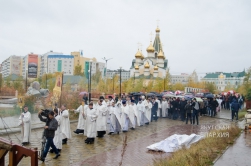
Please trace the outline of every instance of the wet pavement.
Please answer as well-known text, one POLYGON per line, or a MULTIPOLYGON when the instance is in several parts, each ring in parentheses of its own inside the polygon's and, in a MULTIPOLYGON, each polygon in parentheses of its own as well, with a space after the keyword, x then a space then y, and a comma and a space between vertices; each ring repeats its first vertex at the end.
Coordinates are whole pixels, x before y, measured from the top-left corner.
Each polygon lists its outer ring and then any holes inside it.
POLYGON ((218 159, 214 165, 217 166, 229 165, 230 166, 250 166, 251 164, 250 158, 251 150, 251 133, 247 133, 243 132, 241 135, 233 145, 234 146, 230 146, 224 154, 218 159))
MULTIPOLYGON (((164 156, 169 154, 163 154, 161 155, 157 153, 148 152, 146 147, 152 144, 160 141, 174 134, 189 134, 193 133, 200 134, 205 134, 205 128, 202 129, 202 126, 216 124, 228 124, 232 123, 229 120, 213 118, 204 116, 200 118, 200 125, 187 125, 183 122, 176 120, 172 120, 164 118, 161 119, 157 122, 152 122, 149 126, 137 127, 136 130, 131 130, 126 133, 122 133, 118 135, 107 135, 103 138, 96 138, 94 144, 85 144, 84 141, 85 137, 82 135, 77 135, 73 133, 73 138, 69 140, 67 145, 63 145, 61 156, 56 160, 52 159, 54 156, 54 154, 48 154, 45 163, 39 161, 39 165, 87 165, 93 166, 100 165, 116 165, 120 162, 122 146, 123 142, 123 138, 127 135, 127 145, 125 154, 123 160, 123 166, 131 165, 129 166, 138 165, 136 166, 150 165, 153 163, 153 159, 164 156)), ((27 146, 33 148, 38 147, 39 150, 41 145, 40 140, 43 129, 36 129, 32 130, 31 141, 31 145, 27 146)), ((11 139, 13 142, 20 143, 19 141, 21 137, 21 133, 13 133, 8 136, 6 135, 0 135, 1 136, 7 139, 11 139)), ((30 158, 24 158, 19 165, 25 166, 29 165, 30 158)), ((77 123, 71 123, 71 130, 73 131, 76 129, 77 123)), ((6 155, 6 162, 8 162, 8 158, 6 155)))

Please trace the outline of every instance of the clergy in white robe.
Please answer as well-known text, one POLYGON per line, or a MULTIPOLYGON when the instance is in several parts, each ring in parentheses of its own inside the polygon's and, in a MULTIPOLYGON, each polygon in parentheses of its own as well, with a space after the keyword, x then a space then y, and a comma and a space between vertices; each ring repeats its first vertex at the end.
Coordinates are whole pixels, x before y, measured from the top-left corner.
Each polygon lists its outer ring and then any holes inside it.
POLYGON ((58 108, 54 109, 54 113, 55 119, 56 119, 58 123, 58 127, 56 131, 55 130, 55 135, 53 139, 54 144, 58 150, 59 151, 61 151, 62 147, 62 134, 60 126, 61 122, 61 116, 58 115, 58 109, 56 109, 58 108))
POLYGON ((160 101, 156 95, 155 100, 155 102, 159 103, 158 104, 157 117, 160 117, 161 105, 160 101))
POLYGON ((120 109, 119 111, 120 108, 114 105, 116 104, 113 102, 111 108, 109 110, 110 118, 110 122, 109 127, 110 125, 110 130, 109 135, 113 134, 111 133, 115 133, 119 134, 119 133, 121 130, 121 126, 119 121, 118 118, 120 119, 120 111, 119 113, 120 109))
POLYGON ((84 133, 84 129, 85 121, 83 117, 83 114, 85 107, 88 107, 88 105, 83 105, 85 106, 81 105, 77 108, 79 109, 74 110, 75 113, 79 113, 78 123, 76 131, 74 131, 74 133, 79 134, 80 133, 84 133))
POLYGON ((133 131, 135 128, 135 119, 134 108, 135 110, 134 104, 131 100, 129 105, 128 103, 127 105, 129 109, 129 115, 128 113, 129 121, 129 126, 133 131))
POLYGON ((98 112, 97 123, 96 121, 97 129, 96 127, 97 131, 97 137, 103 137, 106 133, 107 116, 107 109, 106 105, 104 105, 102 100, 99 100, 96 106, 96 108, 98 112))
POLYGON ((151 113, 152 114, 151 108, 152 110, 152 102, 151 104, 150 99, 146 99, 148 100, 145 100, 144 105, 145 109, 144 107, 145 113, 145 115, 148 121, 150 122, 151 120, 151 115, 152 117, 151 113))
MULTIPOLYGON (((109 112, 111 107, 112 107, 112 104, 114 101, 111 95, 110 97, 109 95, 108 99, 107 103, 106 103, 108 111, 109 112)), ((110 115, 111 114, 107 114, 107 124, 110 124, 110 117, 111 119, 110 115)))
POLYGON ((62 143, 65 144, 67 143, 68 139, 70 139, 72 137, 71 134, 70 123, 69 116, 69 112, 66 108, 66 106, 64 103, 61 107, 60 115, 61 119, 61 126, 60 124, 62 135, 62 143))
POLYGON ((31 115, 29 111, 28 112, 28 107, 26 106, 24 106, 24 112, 22 113, 21 114, 19 118, 19 126, 21 126, 22 143, 22 145, 26 145, 30 143, 31 127, 31 115))
POLYGON ((121 114, 122 112, 121 117, 121 124, 122 130, 123 132, 127 132, 129 127, 129 116, 128 118, 129 112, 129 108, 126 103, 126 101, 122 101, 121 114))
POLYGON ((137 110, 139 114, 140 118, 139 117, 140 121, 139 119, 140 122, 140 126, 143 126, 145 124, 149 124, 149 121, 146 117, 145 111, 145 107, 141 99, 140 99, 137 105, 137 110))
POLYGON ((85 128, 84 132, 87 137, 87 140, 86 138, 85 143, 90 144, 94 143, 95 138, 97 133, 96 127, 97 127, 96 121, 98 117, 98 111, 97 109, 93 107, 93 103, 91 102, 90 102, 88 107, 85 107, 83 115, 84 118, 86 123, 85 124, 85 128))
POLYGON ((168 103, 166 99, 167 98, 163 98, 162 100, 161 107, 162 113, 162 117, 166 118, 167 116, 168 118, 168 108, 167 110, 168 106, 168 103))

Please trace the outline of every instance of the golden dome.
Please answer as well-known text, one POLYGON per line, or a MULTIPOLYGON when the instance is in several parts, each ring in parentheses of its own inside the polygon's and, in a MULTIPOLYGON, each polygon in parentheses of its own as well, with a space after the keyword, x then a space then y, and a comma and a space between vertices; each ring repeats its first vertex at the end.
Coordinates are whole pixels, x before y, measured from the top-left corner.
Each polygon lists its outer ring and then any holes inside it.
POLYGON ((156 29, 156 32, 160 32, 160 30, 158 26, 156 29))
POLYGON ((155 50, 152 44, 152 42, 150 42, 150 44, 146 51, 149 52, 154 52, 155 50))
POLYGON ((138 50, 136 54, 135 55, 136 58, 141 58, 142 54, 139 50, 138 50))
POLYGON ((143 54, 142 53, 141 51, 141 59, 143 60, 145 58, 143 54))
POLYGON ((150 68, 150 66, 148 62, 145 62, 147 63, 143 66, 146 68, 150 68))
POLYGON ((158 70, 158 66, 156 65, 154 68, 154 70, 158 70))
POLYGON ((157 56, 159 58, 160 58, 164 59, 165 57, 162 51, 163 50, 160 50, 157 56))
POLYGON ((136 63, 135 68, 136 71, 137 69, 138 71, 139 67, 136 63))

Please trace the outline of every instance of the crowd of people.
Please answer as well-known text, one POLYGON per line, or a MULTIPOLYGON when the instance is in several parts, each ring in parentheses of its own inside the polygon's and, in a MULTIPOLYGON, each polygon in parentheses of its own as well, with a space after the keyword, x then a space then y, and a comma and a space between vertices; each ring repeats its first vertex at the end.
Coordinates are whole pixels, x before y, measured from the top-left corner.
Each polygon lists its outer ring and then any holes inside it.
MULTIPOLYGON (((181 98, 177 97, 158 98, 157 96, 147 97, 143 95, 136 99, 133 97, 128 96, 120 98, 113 99, 113 97, 109 96, 107 101, 101 95, 97 103, 92 102, 92 101, 87 104, 80 105, 74 112, 79 113, 77 129, 73 133, 79 134, 83 134, 87 137, 84 142, 87 144, 93 144, 96 137, 103 138, 107 131, 109 135, 118 134, 121 132, 128 132, 129 129, 134 130, 139 127, 145 125, 149 125, 154 121, 158 121, 158 118, 167 118, 175 120, 180 120, 186 123, 195 124, 199 125, 199 116, 207 115, 212 117, 216 115, 220 108, 231 109, 232 113, 232 121, 235 116, 238 121, 238 113, 245 99, 241 96, 232 95, 212 98, 195 98, 187 100, 183 97, 181 98)), ((66 105, 64 104, 59 108, 55 108, 54 110, 49 112, 47 118, 41 115, 42 111, 37 112, 40 120, 46 123, 44 129, 44 135, 46 138, 46 145, 42 155, 40 160, 44 161, 49 151, 56 154, 55 159, 59 158, 62 147, 62 144, 67 144, 67 140, 72 137, 71 133, 69 115, 69 110, 66 109, 66 105)), ((23 112, 20 117, 20 125, 24 127, 22 129, 23 135, 23 145, 29 144, 31 129, 30 117, 31 117, 26 105, 23 112)), ((88 101, 84 101, 85 104, 88 101)))

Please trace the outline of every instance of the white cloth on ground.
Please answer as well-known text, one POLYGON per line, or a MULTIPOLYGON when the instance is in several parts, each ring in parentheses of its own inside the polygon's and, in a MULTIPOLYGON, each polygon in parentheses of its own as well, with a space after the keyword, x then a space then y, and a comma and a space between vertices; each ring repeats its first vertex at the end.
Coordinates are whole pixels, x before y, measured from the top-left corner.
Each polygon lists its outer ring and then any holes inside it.
POLYGON ((194 134, 188 135, 181 135, 175 134, 157 143, 155 143, 147 147, 148 150, 161 151, 168 153, 169 152, 173 152, 179 149, 181 149, 184 145, 184 147, 189 148, 191 144, 195 143, 202 139, 204 137, 199 135, 194 134))

